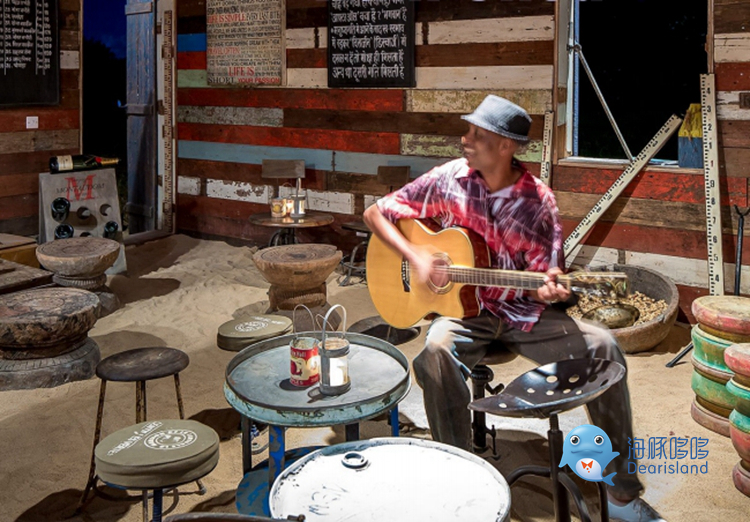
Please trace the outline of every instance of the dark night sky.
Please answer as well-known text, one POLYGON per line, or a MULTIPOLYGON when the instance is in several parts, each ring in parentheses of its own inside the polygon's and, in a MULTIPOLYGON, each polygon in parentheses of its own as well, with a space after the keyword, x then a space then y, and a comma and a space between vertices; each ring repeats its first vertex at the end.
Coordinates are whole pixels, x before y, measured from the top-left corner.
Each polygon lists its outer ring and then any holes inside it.
POLYGON ((84 0, 84 38, 98 41, 110 48, 117 58, 125 58, 126 48, 126 21, 124 11, 126 0, 84 0))

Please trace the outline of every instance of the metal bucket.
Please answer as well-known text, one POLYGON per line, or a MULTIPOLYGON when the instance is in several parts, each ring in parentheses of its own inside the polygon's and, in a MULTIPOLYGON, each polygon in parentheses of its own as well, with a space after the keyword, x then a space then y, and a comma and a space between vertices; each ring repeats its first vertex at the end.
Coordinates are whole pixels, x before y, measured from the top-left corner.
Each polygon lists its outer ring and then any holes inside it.
POLYGON ((278 518, 303 514, 307 522, 414 520, 503 522, 510 520, 510 488, 501 474, 486 461, 466 451, 447 445, 431 441, 407 438, 377 438, 366 441, 350 442, 320 449, 290 465, 273 483, 269 500, 271 515, 278 518))

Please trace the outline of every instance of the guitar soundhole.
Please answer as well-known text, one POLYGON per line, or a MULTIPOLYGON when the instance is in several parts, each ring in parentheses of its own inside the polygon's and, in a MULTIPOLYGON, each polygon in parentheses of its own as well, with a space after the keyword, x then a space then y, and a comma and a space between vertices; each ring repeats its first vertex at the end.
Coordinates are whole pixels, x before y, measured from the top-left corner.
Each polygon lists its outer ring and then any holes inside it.
POLYGON ((447 255, 443 253, 434 254, 433 266, 437 268, 433 273, 428 285, 434 292, 441 294, 449 292, 453 285, 453 284, 450 280, 448 272, 444 270, 440 270, 450 267, 451 261, 447 255))

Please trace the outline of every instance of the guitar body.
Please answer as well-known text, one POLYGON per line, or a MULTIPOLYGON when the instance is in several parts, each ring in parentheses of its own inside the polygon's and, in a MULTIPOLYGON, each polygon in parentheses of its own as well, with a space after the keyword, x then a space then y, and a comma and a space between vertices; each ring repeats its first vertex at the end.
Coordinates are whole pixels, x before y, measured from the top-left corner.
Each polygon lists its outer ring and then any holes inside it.
MULTIPOLYGON (((445 287, 440 289, 418 282, 401 255, 373 235, 368 245, 366 264, 368 287, 373 302, 378 312, 387 323, 397 328, 405 328, 413 325, 432 312, 445 316, 462 318, 476 316, 480 309, 475 286, 451 282, 445 287)), ((445 260, 450 265, 483 268, 489 267, 489 251, 481 238, 472 231, 460 228, 439 229, 430 222, 406 219, 398 221, 397 226, 408 240, 433 252, 437 259, 445 260)))

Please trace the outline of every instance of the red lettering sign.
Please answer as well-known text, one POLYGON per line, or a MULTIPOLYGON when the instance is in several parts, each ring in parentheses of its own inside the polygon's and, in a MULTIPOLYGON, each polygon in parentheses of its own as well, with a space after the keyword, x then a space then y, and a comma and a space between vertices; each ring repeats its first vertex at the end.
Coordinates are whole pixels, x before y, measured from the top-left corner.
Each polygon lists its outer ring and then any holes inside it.
POLYGON ((93 199, 93 184, 94 174, 91 174, 86 177, 81 187, 75 177, 70 177, 66 178, 67 184, 67 191, 66 196, 68 200, 72 200, 71 195, 71 189, 72 187, 76 202, 79 201, 85 190, 86 192, 84 199, 85 200, 93 199))

